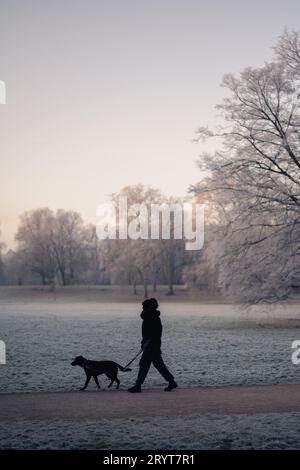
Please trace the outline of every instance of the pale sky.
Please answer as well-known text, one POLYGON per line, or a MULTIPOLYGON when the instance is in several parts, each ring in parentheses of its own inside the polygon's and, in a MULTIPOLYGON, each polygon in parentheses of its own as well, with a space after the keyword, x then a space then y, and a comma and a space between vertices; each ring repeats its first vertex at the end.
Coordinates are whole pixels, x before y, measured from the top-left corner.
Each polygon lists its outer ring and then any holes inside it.
POLYGON ((191 143, 197 126, 215 123, 216 116, 215 106, 222 98, 224 90, 219 86, 224 73, 241 71, 247 65, 258 66, 272 57, 272 47, 285 28, 300 29, 300 4, 299 0, 179 0, 0 0, 0 80, 6 81, 7 103, 0 106, 0 216, 2 239, 11 246, 21 212, 39 207, 64 208, 79 211, 87 222, 95 222, 96 207, 112 192, 117 192, 125 185, 141 183, 161 188, 166 194, 184 196, 189 185, 199 180, 200 174, 195 165, 201 146, 191 143))

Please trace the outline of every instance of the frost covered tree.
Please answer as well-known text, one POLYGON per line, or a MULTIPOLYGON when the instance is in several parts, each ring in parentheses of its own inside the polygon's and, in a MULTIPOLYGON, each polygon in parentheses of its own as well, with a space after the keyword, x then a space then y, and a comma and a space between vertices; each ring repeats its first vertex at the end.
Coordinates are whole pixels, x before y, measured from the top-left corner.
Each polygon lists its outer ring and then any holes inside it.
POLYGON ((120 197, 127 197, 128 206, 134 207, 136 204, 136 213, 132 216, 128 217, 129 223, 138 216, 141 217, 139 210, 139 205, 142 204, 146 207, 147 213, 144 218, 147 222, 149 238, 145 239, 140 238, 134 239, 129 238, 124 240, 106 240, 104 245, 106 250, 106 263, 111 275, 111 279, 113 283, 126 283, 132 285, 135 294, 137 284, 143 285, 144 291, 144 296, 148 297, 148 288, 151 283, 155 291, 157 282, 168 284, 168 295, 174 295, 174 284, 179 282, 183 266, 187 262, 188 254, 184 248, 184 240, 177 239, 173 239, 174 227, 170 221, 170 239, 150 239, 151 227, 151 205, 154 204, 160 205, 164 203, 171 205, 181 201, 165 197, 161 192, 153 188, 141 185, 124 187, 118 194, 112 195, 112 201, 117 204, 120 197))
POLYGON ((79 214, 73 211, 66 211, 60 208, 55 212, 47 208, 33 210, 25 213, 21 217, 20 224, 16 236, 18 247, 16 254, 23 262, 29 271, 40 276, 43 284, 49 284, 54 285, 57 280, 64 285, 73 283, 80 279, 80 274, 85 256, 84 245, 84 236, 83 223, 79 214))
POLYGON ((109 278, 105 264, 103 242, 98 237, 96 231, 96 226, 92 224, 88 224, 84 229, 82 236, 82 240, 81 253, 82 253, 79 272, 81 273, 82 282, 86 284, 100 285, 109 283, 109 278))
POLYGON ((259 68, 248 67, 239 76, 225 75, 223 85, 227 90, 227 96, 217 107, 222 117, 222 123, 215 131, 203 127, 198 130, 197 139, 217 138, 221 139, 220 149, 213 154, 201 154, 198 165, 207 176, 192 189, 198 196, 213 195, 214 209, 217 213, 219 226, 214 249, 219 268, 219 283, 224 293, 235 300, 247 303, 271 302, 288 298, 294 286, 299 286, 300 268, 300 40, 298 32, 285 32, 275 48, 275 59, 259 68))
POLYGON ((52 225, 50 227, 50 239, 52 248, 55 254, 58 271, 63 285, 72 284, 81 278, 80 274, 81 268, 84 264, 85 256, 85 235, 83 227, 83 221, 80 215, 76 211, 59 209, 54 213, 52 225))
MULTIPOLYGON (((105 262, 111 276, 111 280, 113 284, 128 284, 133 286, 133 293, 137 294, 137 285, 142 283, 144 290, 144 297, 148 296, 148 285, 153 282, 153 275, 157 268, 158 257, 157 246, 152 240, 136 239, 128 239, 122 240, 118 239, 114 240, 106 240, 104 244, 106 256, 105 257, 105 262)), ((162 198, 160 191, 140 184, 133 186, 126 186, 118 193, 111 196, 111 201, 117 204, 120 197, 126 197, 128 206, 134 207, 136 205, 136 216, 140 215, 138 206, 143 203, 148 209, 152 203, 159 203, 162 198)), ((130 220, 135 217, 129 217, 130 220)))
POLYGON ((40 276, 43 284, 54 284, 55 278, 57 271, 56 255, 51 240, 51 233, 53 229, 54 220, 53 213, 49 208, 41 208, 23 214, 20 219, 20 224, 15 238, 18 243, 16 256, 22 261, 29 271, 40 276))
POLYGON ((187 287, 201 291, 202 293, 214 295, 219 294, 218 283, 218 259, 216 251, 216 243, 218 243, 218 227, 207 223, 205 227, 205 239, 203 249, 192 254, 192 262, 185 266, 183 272, 183 280, 187 286, 187 287))

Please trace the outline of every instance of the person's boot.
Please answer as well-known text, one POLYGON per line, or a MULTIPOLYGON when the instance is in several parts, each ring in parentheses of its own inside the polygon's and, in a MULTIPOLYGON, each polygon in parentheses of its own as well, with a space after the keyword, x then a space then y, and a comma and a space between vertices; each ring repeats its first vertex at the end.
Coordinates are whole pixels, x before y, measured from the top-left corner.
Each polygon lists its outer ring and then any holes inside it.
POLYGON ((177 383, 173 380, 174 381, 169 382, 169 385, 163 390, 166 391, 170 391, 178 387, 177 383))
POLYGON ((128 392, 133 393, 138 393, 142 392, 141 387, 140 385, 136 385, 128 389, 128 392))

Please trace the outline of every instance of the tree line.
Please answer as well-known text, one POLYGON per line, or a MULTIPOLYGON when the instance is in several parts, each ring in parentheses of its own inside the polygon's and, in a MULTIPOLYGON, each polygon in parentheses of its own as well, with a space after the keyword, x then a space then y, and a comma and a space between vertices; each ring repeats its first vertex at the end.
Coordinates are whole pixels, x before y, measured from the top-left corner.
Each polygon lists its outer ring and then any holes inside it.
MULTIPOLYGON (((87 284, 85 285, 121 284, 132 285, 133 293, 137 294, 137 285, 142 285, 147 298, 149 285, 155 292, 157 284, 165 284, 169 295, 174 295, 174 285, 184 283, 184 270, 199 256, 185 250, 185 240, 172 238, 154 240, 112 239, 100 240, 97 235, 95 224, 85 224, 80 214, 71 210, 59 209, 55 211, 48 208, 40 208, 25 213, 21 216, 16 236, 17 248, 9 251, 1 257, 2 269, 1 284, 23 285, 28 284, 39 284, 48 285, 52 290, 58 285, 87 284)), ((126 196, 129 205, 143 204, 149 207, 153 204, 180 202, 180 200, 165 197, 159 190, 141 185, 123 187, 119 194, 111 195, 112 202, 116 202, 120 196, 126 196)))

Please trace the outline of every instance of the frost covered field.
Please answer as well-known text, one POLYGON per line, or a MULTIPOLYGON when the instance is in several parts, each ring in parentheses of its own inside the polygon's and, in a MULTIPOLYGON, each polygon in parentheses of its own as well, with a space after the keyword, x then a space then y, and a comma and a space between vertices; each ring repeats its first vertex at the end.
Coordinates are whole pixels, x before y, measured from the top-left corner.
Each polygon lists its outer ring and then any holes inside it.
MULTIPOLYGON (((300 338, 300 318, 299 305, 293 304, 283 307, 272 307, 269 312, 239 312, 234 306, 190 303, 166 303, 161 305, 162 319, 164 325, 163 350, 165 360, 181 386, 210 386, 236 384, 300 383, 300 368, 291 363, 291 342, 300 338)), ((107 359, 116 361, 123 365, 131 359, 139 349, 141 320, 139 316, 140 308, 139 303, 49 303, 18 303, 0 304, 0 339, 5 341, 7 349, 7 365, 0 367, 0 392, 67 390, 77 389, 83 384, 84 374, 80 368, 69 366, 73 357, 80 354, 88 358, 98 360, 107 359)), ((132 373, 120 373, 121 387, 126 387, 133 382, 137 371, 138 361, 135 361, 132 373)), ((149 387, 161 387, 164 383, 155 370, 151 369, 145 385, 149 387)), ((100 385, 107 386, 109 382, 104 375, 100 379, 100 385)), ((91 382, 91 389, 96 385, 91 382)))
MULTIPOLYGON (((293 303, 264 310, 258 308, 250 312, 241 311, 230 305, 167 301, 161 303, 162 319, 164 325, 163 352, 165 360, 181 386, 220 386, 238 384, 300 383, 300 368, 291 363, 291 342, 300 338, 300 313, 299 304, 293 303)), ((0 367, 0 392, 77 390, 85 381, 82 369, 69 366, 73 357, 80 354, 92 359, 112 359, 123 365, 131 359, 139 349, 141 320, 139 303, 41 301, 35 302, 1 300, 0 305, 0 338, 6 342, 7 352, 7 365, 0 367)), ((300 413, 269 413, 271 414, 219 416, 211 415, 193 415, 185 417, 153 417, 73 422, 67 420, 0 422, 0 436, 1 448, 32 448, 141 449, 146 448, 189 449, 254 448, 259 449, 300 448, 300 413)), ((121 388, 126 388, 134 382, 137 370, 137 360, 131 373, 120 373, 121 388)), ((152 368, 144 386, 151 387, 163 387, 164 381, 152 368)), ((102 375, 99 382, 104 388, 110 382, 102 375)), ((94 389, 95 385, 91 380, 90 389, 94 389)))
POLYGON ((267 414, 222 416, 218 415, 195 415, 184 417, 153 417, 91 421, 55 420, 45 422, 35 421, 29 421, 10 423, 0 423, 1 448, 36 449, 76 449, 81 450, 136 449, 175 449, 179 450, 190 449, 204 450, 209 449, 260 449, 264 450, 291 449, 300 449, 300 413, 269 413, 267 414))

